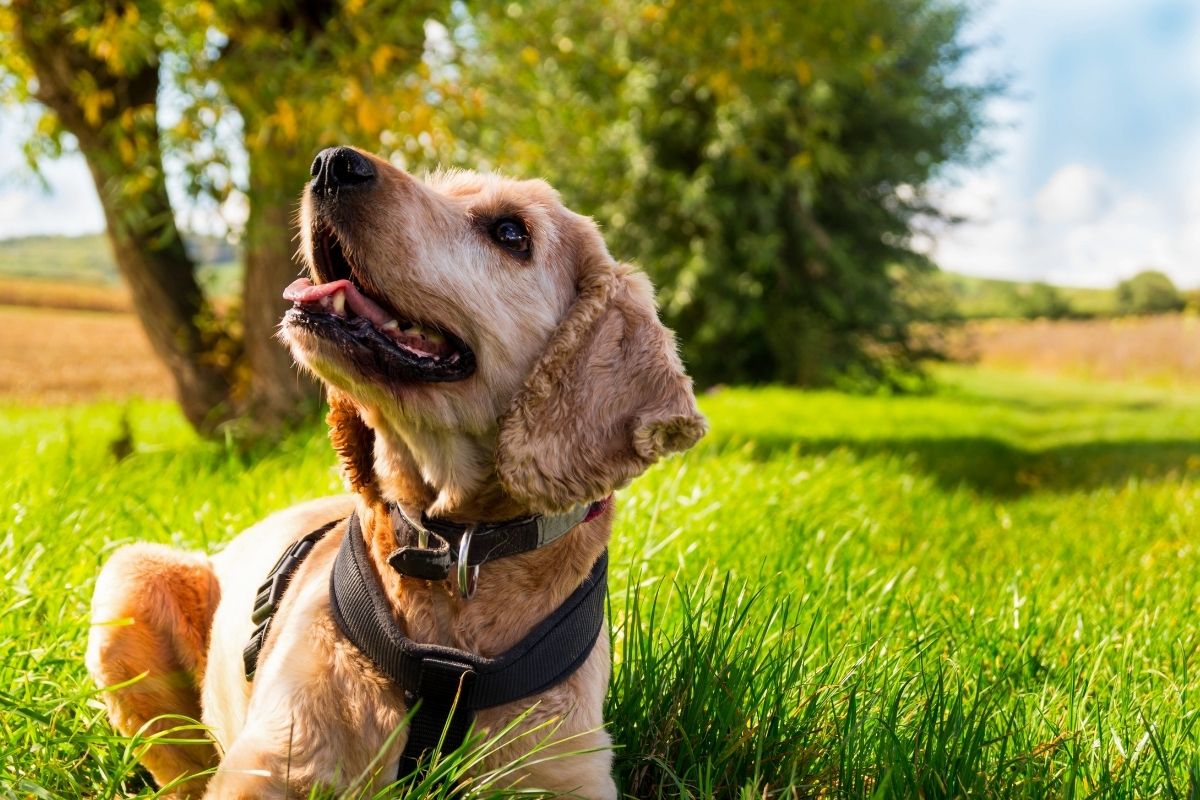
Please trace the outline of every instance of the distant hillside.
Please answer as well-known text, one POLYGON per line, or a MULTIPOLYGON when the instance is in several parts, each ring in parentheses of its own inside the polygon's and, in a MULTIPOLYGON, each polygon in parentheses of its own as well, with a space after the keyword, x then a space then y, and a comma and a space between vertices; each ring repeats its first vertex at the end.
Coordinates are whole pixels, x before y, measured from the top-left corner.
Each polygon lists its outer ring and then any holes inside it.
MULTIPOLYGON (((79 236, 34 236, 0 240, 0 277, 30 278, 51 281, 80 283, 103 286, 117 286, 120 281, 110 246, 104 233, 79 236)), ((201 281, 219 295, 235 292, 240 279, 239 255, 236 248, 221 239, 208 236, 186 236, 188 249, 202 266, 201 281)))
POLYGON ((1043 316, 1101 317, 1116 314, 1116 288, 1095 289, 1091 288, 1052 286, 1045 284, 973 277, 949 272, 941 272, 937 279, 953 299, 959 315, 968 319, 1043 316), (1035 313, 1043 306, 1050 306, 1057 301, 1065 304, 1064 313, 1035 313))

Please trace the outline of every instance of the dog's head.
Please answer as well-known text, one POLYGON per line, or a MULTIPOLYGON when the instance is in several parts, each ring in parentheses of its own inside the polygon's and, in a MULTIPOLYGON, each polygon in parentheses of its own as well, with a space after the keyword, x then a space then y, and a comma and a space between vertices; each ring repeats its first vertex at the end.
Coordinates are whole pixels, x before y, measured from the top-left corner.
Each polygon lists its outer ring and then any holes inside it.
POLYGON ((463 172, 444 173, 422 182, 382 160, 346 147, 323 151, 315 162, 301 209, 302 253, 312 277, 298 280, 285 293, 295 304, 282 321, 281 334, 299 362, 329 383, 335 439, 352 484, 364 491, 374 486, 374 469, 383 449, 403 446, 429 485, 457 469, 499 484, 518 503, 534 511, 553 511, 600 498, 629 481, 661 456, 691 447, 706 431, 670 333, 657 319, 651 286, 642 274, 612 260, 593 222, 566 209, 548 184, 463 172))

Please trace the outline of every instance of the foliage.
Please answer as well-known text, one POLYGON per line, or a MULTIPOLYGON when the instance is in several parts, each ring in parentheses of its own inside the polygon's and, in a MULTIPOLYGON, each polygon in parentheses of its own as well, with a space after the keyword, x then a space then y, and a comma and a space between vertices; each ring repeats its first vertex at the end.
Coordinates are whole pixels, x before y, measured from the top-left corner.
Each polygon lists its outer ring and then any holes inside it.
POLYGON ((1018 288, 1015 293, 1017 305, 1023 317, 1030 319, 1060 319, 1070 316, 1071 308, 1064 295, 1058 288, 1043 282, 1036 282, 1018 288))
MULTIPOLYGON (((967 11, 957 0, 829 0, 780 8, 767 2, 692 4, 635 0, 467 4, 414 0, 401 10, 377 0, 330 0, 296 5, 285 0, 140 0, 135 3, 97 3, 51 15, 74 45, 111 72, 159 66, 171 83, 161 147, 184 168, 190 190, 222 204, 243 190, 249 198, 243 324, 252 368, 260 346, 275 311, 266 291, 289 268, 291 208, 312 152, 341 140, 388 152, 411 167, 439 160, 550 176, 575 207, 594 212, 604 222, 616 253, 643 261, 660 283, 665 317, 679 332, 686 357, 701 382, 775 380, 816 384, 844 370, 882 380, 918 357, 897 283, 900 274, 929 268, 910 238, 921 222, 937 215, 921 189, 943 166, 968 160, 991 85, 956 78, 968 51, 960 41, 967 11)), ((110 113, 108 149, 119 154, 157 153, 158 143, 131 138, 121 93, 90 85, 83 69, 70 86, 86 116, 110 113)), ((0 62, 10 103, 29 99, 31 68, 18 45, 0 62)), ((44 153, 70 142, 59 135, 83 124, 60 114, 45 116, 29 146, 44 153)), ((5 10, 0 35, 13 29, 13 13, 5 10)), ((154 107, 138 112, 154 127, 154 107)))
POLYGON ((175 147, 186 158, 191 190, 224 199, 237 190, 250 190, 252 202, 260 192, 281 192, 292 202, 308 175, 309 164, 319 147, 349 142, 371 149, 400 146, 413 150, 435 133, 427 93, 440 87, 424 60, 426 24, 447 13, 445 0, 409 0, 402 6, 378 0, 325 0, 297 5, 286 0, 172 2, 172 22, 183 38, 177 46, 176 82, 186 104, 170 130, 175 147), (243 152, 230 152, 230 130, 240 133, 243 152), (248 175, 237 179, 244 170, 236 158, 248 157, 248 175))
POLYGON ((939 271, 926 278, 935 286, 940 305, 923 304, 920 319, 935 320, 947 315, 947 307, 951 316, 966 319, 1002 318, 1009 319, 1045 317, 1050 318, 1076 318, 1109 317, 1117 314, 1115 289, 1055 286, 1027 282, 977 277, 939 271))
POLYGON ((914 353, 894 282, 894 268, 928 269, 911 242, 915 227, 936 214, 921 189, 943 166, 971 159, 973 138, 981 125, 981 103, 996 87, 958 77, 968 50, 960 41, 967 13, 961 4, 936 0, 825 0, 809 3, 689 3, 613 0, 601 3, 484 4, 461 24, 465 83, 479 87, 483 107, 461 115, 454 132, 504 167, 549 177, 573 205, 598 216, 618 257, 639 259, 660 284, 664 317, 679 333, 686 362, 702 385, 719 381, 825 382, 839 371, 857 369, 883 378, 888 362, 910 367, 914 353))
POLYGON ((1123 313, 1134 314, 1146 314, 1167 313, 1182 310, 1185 305, 1185 299, 1168 276, 1164 272, 1153 270, 1146 270, 1125 281, 1120 282, 1117 287, 1117 306, 1123 313))
MULTIPOLYGON (((1055 381, 958 370, 942 373, 942 390, 927 396, 881 398, 779 389, 724 391, 701 399, 714 431, 695 451, 657 467, 620 495, 612 558, 610 615, 615 645, 614 684, 607 707, 620 784, 640 797, 943 797, 1186 796, 1199 742, 1190 698, 1200 689, 1193 607, 1200 514, 1200 395, 1110 384, 1055 381)), ((127 741, 111 734, 82 665, 88 599, 101 563, 123 541, 146 539, 211 550, 271 511, 337 489, 333 458, 321 433, 312 429, 249 453, 196 439, 169 403, 4 410, 0 415, 0 475, 8 502, 0 511, 0 643, 0 793, 24 796, 149 796, 127 741), (118 462, 109 451, 129 417, 134 452, 118 462)))

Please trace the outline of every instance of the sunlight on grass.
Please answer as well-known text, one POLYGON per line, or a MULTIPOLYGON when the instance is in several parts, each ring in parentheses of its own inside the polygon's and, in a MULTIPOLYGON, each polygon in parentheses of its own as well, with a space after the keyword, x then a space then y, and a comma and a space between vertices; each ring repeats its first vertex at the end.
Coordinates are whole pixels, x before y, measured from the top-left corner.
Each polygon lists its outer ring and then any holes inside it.
MULTIPOLYGON (((788 795, 934 797, 1188 796, 1200 765, 1193 696, 1200 688, 1195 612, 1200 498, 1200 394, 950 369, 939 373, 941 388, 929 396, 871 397, 777 389, 728 390, 701 400, 714 431, 694 452, 660 465, 622 494, 613 547, 610 607, 615 663, 608 713, 622 787, 636 797, 788 795)), ((87 604, 98 567, 116 545, 139 538, 213 549, 271 510, 339 489, 323 431, 307 431, 250 454, 195 440, 171 405, 137 402, 128 407, 135 452, 119 462, 110 451, 125 408, 103 405, 0 412, 0 464, 5 488, 0 547, 0 720, 4 782, 16 795, 99 796, 152 793, 125 740, 112 736, 82 666, 87 604)))

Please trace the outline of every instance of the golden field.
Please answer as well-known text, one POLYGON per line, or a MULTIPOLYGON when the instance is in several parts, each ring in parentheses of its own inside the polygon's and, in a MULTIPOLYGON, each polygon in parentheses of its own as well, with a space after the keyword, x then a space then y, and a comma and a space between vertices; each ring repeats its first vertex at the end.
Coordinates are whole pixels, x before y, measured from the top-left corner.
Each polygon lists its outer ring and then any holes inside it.
POLYGON ((951 356, 956 360, 1002 369, 1118 381, 1132 381, 1162 384, 1200 384, 1200 316, 1192 314, 1169 315, 1085 320, 988 320, 969 323, 949 336, 951 356))
POLYGON ((101 399, 122 399, 130 397, 169 398, 173 392, 170 376, 152 350, 136 318, 130 313, 8 306, 0 307, 0 399, 25 403, 63 403, 101 399))
POLYGON ((132 312, 133 306, 128 291, 121 287, 79 282, 56 281, 10 276, 0 276, 0 295, 5 305, 60 309, 120 312, 132 312))

